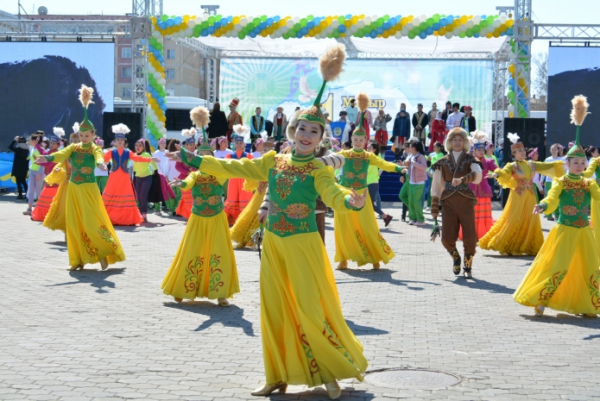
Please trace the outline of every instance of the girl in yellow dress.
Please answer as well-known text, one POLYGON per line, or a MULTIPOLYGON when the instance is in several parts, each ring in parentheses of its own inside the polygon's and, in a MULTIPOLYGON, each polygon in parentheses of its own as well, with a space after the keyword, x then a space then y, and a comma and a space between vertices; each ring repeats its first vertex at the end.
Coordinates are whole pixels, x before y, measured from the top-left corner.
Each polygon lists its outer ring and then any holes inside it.
MULTIPOLYGON (((367 137, 362 122, 352 134, 353 149, 338 152, 346 159, 341 175, 340 185, 367 194, 367 204, 361 211, 347 215, 334 214, 334 231, 336 243, 335 261, 339 263, 337 269, 342 270, 346 269, 348 260, 354 261, 360 266, 367 264, 372 264, 374 269, 378 269, 381 262, 388 263, 395 255, 379 231, 371 200, 368 194, 367 175, 369 166, 373 165, 384 171, 400 173, 401 167, 383 160, 374 154, 366 151, 367 137)), ((358 93, 357 98, 362 121, 370 101, 367 95, 363 93, 358 93)))
MULTIPOLYGON (((220 306, 229 306, 227 299, 240 292, 235 258, 231 242, 227 218, 223 210, 222 185, 226 180, 198 171, 189 174, 183 181, 176 179, 170 184, 186 191, 191 191, 193 196, 193 208, 180 245, 161 286, 165 294, 173 296, 177 302, 187 299, 203 298, 217 299, 220 306)), ((203 107, 197 107, 190 113, 198 129, 202 129, 203 141, 197 152, 201 156, 214 156, 205 129, 209 121, 209 111, 203 107)))
POLYGON ((516 161, 506 164, 503 169, 497 169, 487 178, 496 178, 503 187, 511 189, 509 199, 500 217, 486 234, 479 241, 480 249, 494 250, 499 252, 503 255, 527 255, 536 256, 544 241, 539 215, 533 215, 531 211, 537 202, 533 180, 536 172, 549 177, 559 177, 565 174, 563 161, 551 162, 543 162, 525 161, 526 153, 523 143, 519 142, 519 135, 509 133, 508 137, 512 141, 511 152, 516 161))
POLYGON ((356 378, 360 380, 367 367, 362 345, 354 335, 344 319, 333 274, 323 242, 318 232, 314 212, 318 195, 339 214, 346 214, 365 206, 366 194, 361 195, 336 185, 332 169, 315 159, 314 152, 325 132, 325 122, 320 107, 320 101, 327 81, 338 76, 345 57, 344 46, 338 45, 327 51, 320 61, 321 71, 325 80, 313 106, 301 113, 295 134, 296 147, 291 154, 280 155, 270 152, 259 159, 222 160, 207 156, 188 159, 188 153, 182 149, 182 160, 206 173, 220 177, 253 179, 260 181, 268 181, 270 190, 270 207, 265 230, 260 273, 261 325, 266 381, 265 386, 253 392, 254 396, 266 396, 277 390, 285 392, 288 384, 313 386, 325 385, 330 398, 337 399, 342 394, 337 379, 356 378))
POLYGON ((583 314, 587 316, 596 316, 600 310, 600 259, 588 217, 590 206, 590 200, 600 201, 600 189, 594 180, 584 178, 583 173, 586 167, 586 155, 579 142, 580 127, 587 113, 587 102, 584 96, 576 96, 573 101, 572 123, 577 124, 577 138, 575 144, 567 153, 567 163, 569 174, 553 180, 553 185, 547 196, 534 209, 535 214, 542 212, 548 215, 552 213, 558 208, 559 216, 557 224, 553 227, 538 254, 513 297, 518 303, 535 308, 535 314, 541 317, 546 307, 574 314, 583 314))
MULTIPOLYGON (((596 248, 600 253, 600 202, 593 198, 592 197, 591 204, 591 217, 594 235, 596 243, 597 244, 596 248)), ((600 184, 600 157, 594 157, 590 162, 584 173, 584 178, 591 178, 595 175, 596 183, 600 184)))
POLYGON ((108 265, 125 260, 125 255, 108 216, 100 195, 94 174, 94 170, 96 166, 102 170, 106 170, 102 149, 93 143, 95 136, 95 128, 87 116, 87 108, 92 99, 93 89, 82 85, 80 99, 84 107, 84 121, 80 124, 79 133, 81 144, 73 144, 58 152, 48 156, 41 156, 37 158, 36 162, 61 162, 70 158, 72 168, 71 175, 65 203, 66 227, 67 246, 71 270, 82 269, 85 264, 92 264, 100 262, 102 269, 106 269, 108 265))

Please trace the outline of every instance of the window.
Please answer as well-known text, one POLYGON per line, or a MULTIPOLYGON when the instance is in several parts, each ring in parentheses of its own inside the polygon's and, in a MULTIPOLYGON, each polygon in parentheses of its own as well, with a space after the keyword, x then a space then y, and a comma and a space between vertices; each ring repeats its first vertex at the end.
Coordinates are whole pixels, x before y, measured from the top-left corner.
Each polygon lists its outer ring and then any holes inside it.
POLYGON ((175 59, 175 50, 173 49, 169 49, 167 50, 166 51, 166 58, 169 59, 175 59))
POLYGON ((131 78, 132 76, 132 68, 130 67, 123 67, 122 70, 122 77, 125 78, 131 78))
POLYGON ((175 89, 171 88, 167 88, 166 91, 167 96, 175 96, 175 89))
POLYGON ((171 68, 165 70, 165 75, 166 79, 171 79, 175 78, 175 70, 171 68))
POLYGON ((125 98, 131 98, 131 88, 124 87, 123 89, 122 87, 122 97, 125 98))
POLYGON ((132 49, 129 47, 123 47, 121 50, 121 57, 124 58, 131 58, 132 56, 132 49))

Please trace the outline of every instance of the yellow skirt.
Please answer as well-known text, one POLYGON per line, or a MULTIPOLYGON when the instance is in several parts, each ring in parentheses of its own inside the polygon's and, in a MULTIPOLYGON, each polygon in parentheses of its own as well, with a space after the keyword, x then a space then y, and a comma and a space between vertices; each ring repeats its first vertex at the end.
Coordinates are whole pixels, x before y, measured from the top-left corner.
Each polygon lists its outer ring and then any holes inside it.
POLYGON ((486 234, 479 241, 479 247, 482 249, 497 251, 504 255, 527 255, 536 256, 544 241, 544 239, 539 215, 533 215, 533 209, 537 202, 536 197, 531 191, 526 191, 522 195, 518 195, 515 191, 511 191, 508 201, 500 217, 486 234))
POLYGON ((556 310, 574 314, 600 314, 600 257, 597 250, 593 232, 591 227, 577 228, 556 224, 552 229, 534 261, 518 288, 513 295, 514 300, 526 306, 534 307, 539 304, 556 310))
POLYGON ((53 230, 60 230, 66 233, 66 219, 65 212, 67 193, 68 193, 69 181, 67 180, 61 184, 60 183, 58 190, 44 219, 43 226, 53 230))
POLYGON ((206 298, 210 299, 227 298, 232 298, 234 294, 240 292, 235 258, 231 242, 227 218, 224 212, 212 217, 200 217, 191 213, 181 242, 172 263, 163 280, 161 287, 164 293, 173 297, 185 299, 206 298))
POLYGON ((92 264, 97 263, 104 257, 110 265, 125 260, 125 255, 104 206, 98 187, 97 182, 80 184, 70 183, 67 191, 65 212, 66 216, 66 229, 67 245, 70 265, 75 266, 81 264, 92 264))
POLYGON ((597 251, 600 252, 600 202, 592 199, 591 204, 591 223, 595 238, 597 251))
MULTIPOLYGON (((367 264, 373 264, 382 261, 387 264, 395 255, 391 248, 381 234, 377 223, 369 194, 367 194, 367 199, 365 205, 362 210, 343 214, 339 213, 334 213, 334 229, 336 249, 335 262, 350 260, 354 261, 360 266, 367 264)), ((357 191, 360 195, 367 189, 357 191)))
POLYGON ((348 327, 343 315, 331 266, 319 232, 299 234, 283 238, 265 230, 260 274, 261 324, 266 380, 267 384, 283 382, 293 385, 307 385, 311 387, 347 378, 356 378, 360 380, 368 365, 363 353, 363 346, 348 327))
POLYGON ((258 214, 261 205, 264 199, 264 192, 255 191, 255 192, 250 202, 239 216, 235 223, 231 228, 231 238, 234 243, 236 243, 236 249, 240 249, 247 246, 251 247, 253 244, 251 238, 259 227, 259 218, 258 214))

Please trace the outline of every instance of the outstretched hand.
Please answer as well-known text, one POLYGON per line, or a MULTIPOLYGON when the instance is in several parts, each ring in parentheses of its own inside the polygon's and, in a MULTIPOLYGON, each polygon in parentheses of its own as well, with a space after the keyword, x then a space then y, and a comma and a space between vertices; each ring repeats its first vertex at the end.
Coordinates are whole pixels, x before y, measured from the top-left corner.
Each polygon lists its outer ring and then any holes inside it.
POLYGON ((178 178, 176 178, 171 182, 168 184, 172 187, 181 187, 182 183, 182 181, 178 178))
POLYGON ((165 155, 169 160, 177 161, 181 161, 182 160, 181 158, 180 151, 175 151, 177 152, 166 152, 165 155))
POLYGON ((544 209, 539 205, 535 205, 533 211, 533 215, 536 215, 542 213, 544 209))
POLYGON ((37 158, 36 156, 35 162, 36 164, 45 163, 47 162, 47 158, 44 156, 38 156, 37 158))
POLYGON ((98 168, 102 171, 107 171, 107 165, 104 163, 100 163, 102 164, 98 164, 98 168))
POLYGON ((351 189, 352 195, 351 193, 351 198, 349 202, 353 207, 357 209, 361 209, 364 207, 367 197, 367 191, 366 191, 361 195, 360 195, 353 189, 351 189))
POLYGON ((488 171, 488 173, 486 177, 488 179, 495 179, 499 176, 495 173, 491 173, 493 172, 488 171))

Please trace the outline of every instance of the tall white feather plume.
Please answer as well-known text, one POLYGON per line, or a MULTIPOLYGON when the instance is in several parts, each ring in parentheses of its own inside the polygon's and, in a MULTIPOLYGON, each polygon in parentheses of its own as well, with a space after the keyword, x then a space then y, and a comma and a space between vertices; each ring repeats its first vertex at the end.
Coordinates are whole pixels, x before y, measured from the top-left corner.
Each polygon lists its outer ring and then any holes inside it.
POLYGON ((516 144, 520 139, 519 135, 515 133, 509 133, 508 132, 507 137, 511 142, 511 143, 516 144))
POLYGON ((65 132, 63 128, 59 127, 54 127, 53 130, 54 133, 57 137, 62 138, 65 136, 65 132))
POLYGON ((113 125, 112 128, 112 132, 116 134, 127 134, 131 131, 130 130, 127 125, 123 124, 124 123, 120 123, 116 125, 113 125))
POLYGON ((182 130, 182 136, 186 137, 187 138, 192 137, 196 135, 197 131, 196 129, 192 127, 193 128, 187 129, 182 130))
POLYGON ((77 122, 75 122, 72 128, 74 134, 75 133, 79 133, 80 124, 77 122))

